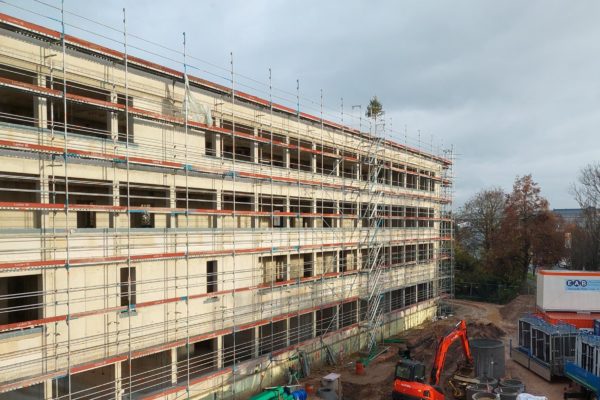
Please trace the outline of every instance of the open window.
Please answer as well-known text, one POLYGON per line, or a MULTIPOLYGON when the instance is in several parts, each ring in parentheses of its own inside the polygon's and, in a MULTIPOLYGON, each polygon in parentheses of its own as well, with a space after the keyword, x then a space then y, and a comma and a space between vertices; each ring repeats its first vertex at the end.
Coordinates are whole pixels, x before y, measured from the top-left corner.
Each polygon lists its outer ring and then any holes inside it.
POLYGON ((207 280, 207 293, 214 293, 218 291, 218 265, 216 260, 210 260, 212 261, 207 261, 206 266, 207 272, 206 270, 207 280))
POLYGON ((285 348, 287 345, 287 320, 279 320, 281 321, 272 322, 259 327, 259 355, 263 355, 285 348))
POLYGON ((223 365, 226 367, 236 364, 242 361, 249 360, 254 357, 254 347, 255 341, 254 328, 241 331, 234 331, 233 333, 223 336, 223 365))
POLYGON ((313 334, 314 322, 313 313, 309 312, 301 315, 290 318, 289 323, 289 334, 290 344, 295 345, 311 339, 313 338, 313 334))
POLYGON ((136 267, 124 267, 120 269, 120 306, 134 306, 136 303, 136 267))
POLYGON ((122 373, 122 387, 124 390, 123 397, 131 400, 143 398, 149 394, 171 386, 172 369, 171 358, 171 350, 161 352, 140 357, 132 360, 123 361, 121 369, 122 373))
POLYGON ((218 350, 217 337, 189 344, 189 354, 186 346, 177 347, 177 375, 179 384, 187 381, 188 373, 190 378, 195 378, 217 370, 218 362, 218 350), (189 355, 189 363, 188 362, 189 355))
POLYGON ((316 319, 317 325, 316 324, 317 333, 317 337, 326 334, 324 333, 332 332, 337 330, 337 306, 332 306, 334 307, 324 308, 316 312, 316 319))
POLYGON ((357 322, 357 301, 351 301, 340 305, 340 319, 339 323, 341 328, 349 326, 357 322))
POLYGON ((0 278, 0 325, 37 320, 43 317, 43 304, 42 295, 43 291, 41 274, 25 275, 0 278))

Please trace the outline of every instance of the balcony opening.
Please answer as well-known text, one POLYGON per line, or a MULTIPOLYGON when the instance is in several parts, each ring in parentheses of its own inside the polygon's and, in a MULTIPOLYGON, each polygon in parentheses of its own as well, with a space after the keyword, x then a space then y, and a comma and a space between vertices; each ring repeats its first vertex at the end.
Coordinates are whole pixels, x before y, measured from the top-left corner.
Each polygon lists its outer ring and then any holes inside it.
POLYGON ((416 245, 406 245, 405 248, 405 262, 408 263, 413 263, 416 261, 417 253, 416 245))
POLYGON ((130 307, 135 306, 136 302, 136 267, 125 267, 120 269, 120 305, 130 307))
MULTIPOLYGON (((69 194, 68 202, 70 206, 85 205, 111 205, 113 200, 112 197, 112 182, 104 181, 100 181, 69 179, 69 183, 68 190, 69 194)), ((77 220, 76 225, 78 229, 85 228, 107 228, 112 227, 112 222, 109 212, 98 212, 91 209, 87 211, 76 211, 77 220)), ((50 203, 66 204, 65 180, 64 177, 57 177, 50 181, 50 203)))
POLYGON ((357 304, 356 300, 351 302, 348 302, 341 305, 340 312, 340 319, 339 323, 341 328, 349 326, 357 323, 357 304))
POLYGON ((302 255, 303 259, 303 277, 309 277, 313 276, 313 271, 314 265, 313 254, 311 253, 307 253, 302 255))
POLYGON ((330 332, 336 331, 338 329, 337 324, 337 305, 332 307, 326 308, 316 311, 316 320, 317 324, 316 326, 317 332, 317 336, 320 336, 330 332))
POLYGON ((218 265, 216 260, 210 260, 212 261, 207 261, 206 266, 207 272, 206 270, 207 280, 207 293, 214 293, 218 291, 218 270, 217 265, 218 265))
MULTIPOLYGON (((12 174, 0 175, 0 202, 19 203, 35 203, 40 202, 39 184, 40 176, 10 173, 12 174)), ((4 228, 17 228, 21 229, 30 228, 39 228, 41 224, 40 219, 40 212, 35 210, 0 210, 0 217, 4 228)))
POLYGON ((129 360, 122 362, 122 387, 124 390, 124 396, 129 399, 139 399, 144 397, 151 393, 167 388, 171 386, 171 373, 172 369, 171 360, 171 351, 170 350, 148 355, 131 360, 131 376, 129 375, 130 369, 129 360))
POLYGON ((324 228, 333 228, 337 227, 337 210, 336 203, 331 201, 326 201, 322 199, 317 199, 317 213, 321 215, 321 221, 316 225, 320 225, 324 228))
MULTIPOLYGON (((169 220, 166 213, 155 213, 145 208, 164 207, 169 207, 169 189, 165 187, 146 185, 130 185, 129 190, 130 220, 130 228, 168 228, 169 220)), ((120 205, 127 206, 127 186, 121 183, 120 190, 120 205)))
POLYGON ((225 368, 243 361, 253 359, 255 347, 254 327, 246 330, 234 332, 223 336, 223 364, 225 368))
POLYGON ((195 212, 198 210, 215 210, 217 207, 217 196, 216 191, 212 190, 188 189, 187 192, 185 188, 179 187, 176 190, 176 207, 180 209, 187 209, 191 211, 187 216, 186 222, 186 215, 182 213, 176 215, 177 228, 215 228, 217 225, 217 216, 204 213, 195 212), (187 203, 186 200, 186 193, 187 193, 187 203))
POLYGON ((309 228, 313 227, 314 223, 314 218, 309 215, 300 215, 303 214, 313 214, 312 201, 313 200, 300 198, 290 198, 290 211, 298 215, 290 218, 290 224, 292 228, 309 228))
POLYGON ((428 289, 427 287, 427 283, 421 283, 417 285, 417 301, 420 302, 425 301, 427 298, 428 289))
POLYGON ((404 246, 392 246, 391 249, 391 262, 392 266, 395 266, 400 265, 403 263, 404 251, 404 246))
POLYGON ((396 310, 400 309, 404 307, 404 289, 397 289, 390 292, 391 293, 391 297, 390 306, 391 310, 396 310))
POLYGON ((314 326, 313 317, 313 313, 312 312, 304 314, 290 318, 289 323, 289 336, 291 345, 295 345, 304 342, 313 338, 313 330, 314 326))
POLYGON ((263 271, 263 282, 266 283, 281 282, 287 280, 287 271, 288 267, 287 262, 287 256, 283 255, 281 256, 263 257, 259 257, 259 263, 263 271))
POLYGON ((259 355, 268 354, 287 347, 287 320, 280 320, 282 321, 272 322, 259 327, 259 355))
POLYGON ((404 288, 404 306, 406 307, 415 304, 417 301, 417 287, 415 286, 411 286, 404 288))
MULTIPOLYGON (((340 168, 342 176, 349 179, 356 179, 356 172, 358 169, 358 165, 357 161, 351 161, 345 158, 341 159, 341 164, 340 168)), ((340 154, 342 157, 346 157, 357 158, 357 155, 354 153, 345 151, 341 151, 340 154)))
MULTIPOLYGON (((328 176, 336 176, 336 167, 340 161, 336 158, 329 157, 321 154, 316 154, 317 168, 317 173, 319 173, 328 176)), ((335 150, 326 148, 325 152, 326 151, 331 153, 335 153, 335 150)), ((318 148, 321 146, 317 146, 317 150, 318 148)))
POLYGON ((413 228, 417 227, 417 208, 415 207, 406 207, 405 210, 405 227, 408 228, 413 228))
MULTIPOLYGON (((34 94, 21 92, 15 89, 3 87, 0 90, 0 122, 4 122, 21 125, 32 126, 36 125, 34 109, 34 94)), ((0 78, 31 84, 36 82, 36 73, 4 65, 0 65, 0 78)))
POLYGON ((69 396, 69 383, 67 376, 56 379, 53 383, 54 389, 54 398, 68 398, 80 400, 108 400, 114 398, 115 384, 115 369, 113 365, 106 366, 97 368, 71 375, 71 396, 69 396))
POLYGON ((205 134, 205 155, 210 156, 216 156, 217 154, 216 134, 212 132, 206 131, 205 134))
POLYGON ((259 134, 260 137, 267 139, 272 142, 266 143, 259 143, 259 163, 263 165, 268 165, 276 167, 286 167, 286 149, 281 145, 286 143, 286 137, 281 135, 273 134, 270 132, 261 130, 259 134))
POLYGON ((305 149, 312 149, 312 143, 307 141, 299 140, 295 138, 290 138, 290 144, 298 147, 295 149, 290 149, 290 168, 308 172, 313 172, 312 162, 313 158, 313 154, 305 150, 301 150, 301 147, 305 149))
MULTIPOLYGON (((281 212, 286 212, 286 205, 287 201, 285 197, 272 196, 266 195, 261 195, 259 198, 259 211, 274 214, 281 212)), ((272 215, 265 217, 260 217, 261 222, 260 227, 279 228, 286 228, 288 216, 276 215, 272 215)))
MULTIPOLYGON (((254 141, 248 139, 226 135, 222 135, 221 139, 222 143, 222 156, 227 159, 232 159, 251 162, 253 161, 253 157, 254 141)), ((242 133, 254 135, 254 128, 236 122, 234 128, 231 121, 222 120, 222 127, 229 130, 233 130, 237 133, 242 133)))
MULTIPOLYGON (((130 115, 128 116, 126 115, 126 111, 120 111, 117 113, 118 137, 118 141, 123 142, 134 143, 134 117, 130 115), (127 141, 127 136, 130 138, 127 141)), ((117 94, 117 103, 121 105, 126 105, 125 96, 121 94, 117 94)), ((128 99, 127 104, 128 108, 133 106, 133 97, 129 96, 128 99)))
MULTIPOLYGON (((111 112, 94 105, 68 100, 67 105, 67 132, 104 139, 111 139, 110 124, 111 112)), ((73 95, 105 101, 110 101, 110 92, 102 89, 67 81, 67 93, 73 95)), ((64 122, 64 104, 62 99, 58 98, 52 98, 47 108, 47 118, 49 122, 54 120, 55 129, 62 130, 64 122)), ((58 90, 63 90, 63 82, 54 82, 53 87, 58 90)), ((46 86, 51 87, 49 79, 46 86)))
POLYGON ((177 378, 179 384, 187 381, 189 371, 189 378, 192 379, 216 371, 218 366, 218 338, 214 338, 192 343, 189 345, 189 370, 188 368, 188 351, 185 345, 177 348, 177 378))
MULTIPOLYGON (((254 197, 252 193, 248 193, 236 191, 237 192, 222 192, 222 199, 221 208, 224 210, 235 210, 236 213, 250 211, 254 211, 254 197)), ((253 228, 253 217, 249 215, 241 215, 229 216, 224 217, 224 222, 223 224, 225 228, 229 227, 242 228, 253 228)))
POLYGON ((394 228, 400 228, 404 227, 404 208, 401 206, 390 206, 391 220, 391 227, 394 228))
POLYGON ((43 300, 42 296, 43 290, 41 273, 34 275, 26 275, 0 278, 0 325, 30 321, 34 321, 42 318, 43 312, 43 300))
POLYGON ((357 266, 357 250, 342 250, 339 254, 340 259, 339 260, 339 268, 340 272, 344 272, 356 270, 357 266))
POLYGON ((408 167, 408 171, 409 171, 406 176, 406 187, 409 189, 417 189, 418 176, 416 174, 416 169, 408 167))
POLYGON ((326 252, 316 253, 315 272, 316 275, 326 274, 328 273, 337 272, 337 252, 332 251, 330 252, 326 252))
POLYGON ((44 399, 44 388, 43 383, 40 383, 26 387, 25 387, 0 394, 0 400, 27 400, 44 399))
POLYGON ((418 222, 418 226, 421 227, 429 227, 429 209, 427 208, 423 208, 419 207, 418 210, 418 218, 419 218, 418 222))

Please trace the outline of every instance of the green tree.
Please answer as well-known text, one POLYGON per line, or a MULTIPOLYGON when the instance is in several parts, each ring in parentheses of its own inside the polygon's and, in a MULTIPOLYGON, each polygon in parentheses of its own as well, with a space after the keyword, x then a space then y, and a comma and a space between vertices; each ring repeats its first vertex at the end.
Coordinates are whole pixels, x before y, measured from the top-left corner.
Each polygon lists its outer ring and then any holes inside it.
POLYGON ((381 103, 378 99, 377 96, 373 96, 368 105, 366 111, 365 115, 369 118, 376 119, 384 114, 383 108, 381 103))

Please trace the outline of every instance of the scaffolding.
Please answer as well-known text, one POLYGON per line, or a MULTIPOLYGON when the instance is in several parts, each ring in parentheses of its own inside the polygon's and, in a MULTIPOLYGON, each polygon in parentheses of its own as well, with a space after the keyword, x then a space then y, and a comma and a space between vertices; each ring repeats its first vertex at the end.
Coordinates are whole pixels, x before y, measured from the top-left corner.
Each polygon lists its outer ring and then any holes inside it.
POLYGON ((372 350, 385 327, 404 318, 404 328, 418 324, 437 310, 437 300, 452 294, 451 153, 435 153, 391 141, 394 133, 375 121, 368 133, 345 125, 343 103, 340 115, 327 115, 321 94, 316 116, 307 113, 315 103, 300 96, 300 82, 296 82, 295 107, 282 106, 269 76, 265 100, 240 90, 265 91, 235 71, 232 54, 230 69, 210 75, 224 74, 225 86, 190 75, 201 61, 187 53, 184 40, 177 62, 183 72, 129 54, 132 49, 158 56, 138 43, 152 44, 127 33, 124 10, 122 28, 109 28, 86 17, 86 33, 103 35, 106 29, 119 35, 120 52, 64 33, 78 25, 65 23, 65 10, 49 7, 61 20, 60 32, 0 13, 0 130, 0 377, 0 393, 60 399, 159 398, 171 395, 178 398, 234 397, 254 388, 257 371, 275 379, 296 352, 305 351, 315 360, 324 359, 324 348, 372 350), (360 345, 346 344, 355 337, 360 345))

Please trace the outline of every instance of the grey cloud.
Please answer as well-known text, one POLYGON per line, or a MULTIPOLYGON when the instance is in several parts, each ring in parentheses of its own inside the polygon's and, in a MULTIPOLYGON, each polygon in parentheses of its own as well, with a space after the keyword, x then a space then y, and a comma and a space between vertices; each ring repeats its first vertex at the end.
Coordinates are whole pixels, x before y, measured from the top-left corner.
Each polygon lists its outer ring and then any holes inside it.
MULTIPOLYGON (((600 3, 590 0, 573 2, 536 0, 524 2, 519 0, 395 1, 242 1, 95 1, 66 0, 67 9, 120 27, 122 6, 128 8, 129 32, 180 50, 182 30, 187 32, 190 54, 226 68, 229 64, 229 52, 234 51, 236 71, 266 83, 268 67, 273 68, 273 85, 294 93, 297 79, 301 80, 301 95, 315 100, 312 104, 303 99, 302 104, 314 113, 318 112, 319 92, 322 88, 329 114, 339 115, 340 97, 344 98, 347 123, 353 105, 366 103, 374 93, 380 98, 400 139, 406 125, 413 145, 419 129, 425 147, 434 135, 434 146, 454 144, 458 155, 455 168, 457 206, 482 187, 500 185, 509 191, 516 175, 532 173, 555 208, 576 206, 567 189, 582 166, 600 158, 600 91, 598 75, 600 68, 600 26, 597 22, 600 11, 600 3)), ((0 4, 1 11, 46 24, 57 24, 0 4)), ((266 87, 240 78, 241 89, 265 96, 266 87)), ((195 64, 226 78, 228 74, 201 63, 195 64)), ((39 3, 23 0, 19 4, 40 9, 39 3)), ((72 32, 95 41, 103 40, 81 32, 72 32)), ((277 93, 294 104, 294 96, 277 93)), ((205 73, 207 79, 220 79, 205 73)))

